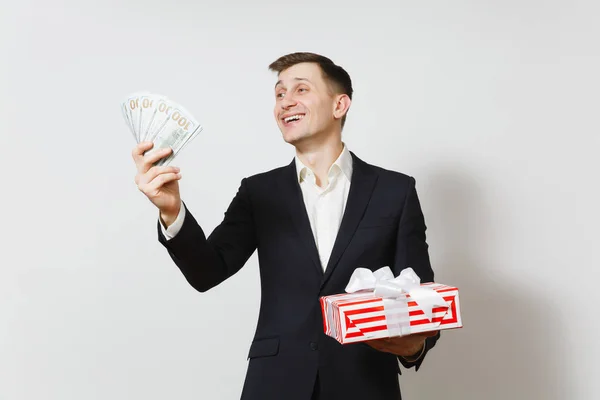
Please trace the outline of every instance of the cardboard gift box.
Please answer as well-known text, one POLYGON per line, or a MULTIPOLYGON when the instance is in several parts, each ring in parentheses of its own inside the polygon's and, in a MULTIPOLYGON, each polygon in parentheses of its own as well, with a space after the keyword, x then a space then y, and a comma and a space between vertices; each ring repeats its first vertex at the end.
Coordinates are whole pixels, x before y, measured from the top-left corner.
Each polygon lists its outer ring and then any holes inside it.
POLYGON ((374 272, 365 268, 356 268, 346 288, 346 293, 320 297, 325 333, 343 344, 400 336, 423 332, 458 328, 462 327, 458 288, 437 283, 420 283, 420 279, 411 268, 404 269, 398 277, 394 277, 390 267, 384 267, 374 272))

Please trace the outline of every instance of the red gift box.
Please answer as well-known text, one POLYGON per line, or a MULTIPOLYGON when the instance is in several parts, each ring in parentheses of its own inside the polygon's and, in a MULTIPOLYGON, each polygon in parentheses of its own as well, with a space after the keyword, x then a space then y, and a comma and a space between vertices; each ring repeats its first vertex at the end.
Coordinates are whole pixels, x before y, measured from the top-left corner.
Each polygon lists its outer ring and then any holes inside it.
POLYGON ((403 277, 394 278, 387 266, 373 274, 370 270, 358 268, 369 283, 362 282, 357 286, 353 276, 346 290, 352 292, 321 297, 320 299, 325 333, 343 344, 431 331, 450 329, 462 327, 458 288, 438 283, 430 283, 420 284, 418 276, 409 268, 402 272, 403 277), (408 276, 413 280, 408 288, 401 281, 408 276), (381 276, 383 271, 387 279, 379 279, 368 274, 381 276))

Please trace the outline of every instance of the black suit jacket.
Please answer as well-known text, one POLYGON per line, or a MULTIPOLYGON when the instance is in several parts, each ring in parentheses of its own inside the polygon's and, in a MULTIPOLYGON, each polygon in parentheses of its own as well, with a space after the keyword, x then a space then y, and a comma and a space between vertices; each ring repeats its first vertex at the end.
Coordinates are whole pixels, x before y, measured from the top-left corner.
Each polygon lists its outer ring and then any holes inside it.
MULTIPOLYGON (((398 357, 388 353, 380 352, 363 343, 343 345, 325 335, 319 301, 320 296, 342 293, 355 267, 366 267, 373 270, 389 265, 397 276, 405 267, 412 267, 424 283, 434 281, 434 276, 429 259, 425 233, 426 227, 412 177, 367 164, 352 153, 353 171, 347 204, 336 241, 325 272, 322 268, 297 179, 295 163, 243 179, 236 195, 225 213, 223 221, 208 238, 187 207, 185 220, 179 234, 167 241, 158 226, 159 241, 164 245, 190 285, 201 292, 205 292, 239 271, 256 249, 258 253, 261 287, 261 303, 255 335, 248 354, 249 364, 242 394, 242 400, 310 400, 318 373, 321 399, 358 399, 381 400, 400 399, 398 357)), ((432 349, 440 334, 427 339, 425 353, 432 349)), ((415 362, 399 361, 406 367, 419 368, 424 356, 415 362)))

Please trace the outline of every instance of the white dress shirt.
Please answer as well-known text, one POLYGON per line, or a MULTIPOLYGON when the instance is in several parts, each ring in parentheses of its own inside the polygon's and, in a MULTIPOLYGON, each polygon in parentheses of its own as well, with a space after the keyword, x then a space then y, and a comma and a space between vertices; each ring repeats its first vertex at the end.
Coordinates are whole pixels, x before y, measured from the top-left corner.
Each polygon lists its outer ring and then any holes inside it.
MULTIPOLYGON (((302 163, 296 155, 295 159, 297 177, 303 197, 306 210, 317 247, 322 268, 325 270, 339 229, 346 205, 352 176, 352 157, 345 143, 342 152, 330 168, 328 172, 328 185, 323 188, 316 185, 316 177, 313 171, 302 163)), ((180 230, 185 217, 185 208, 182 203, 180 212, 177 218, 166 230, 161 223, 163 233, 167 239, 173 238, 180 230)))
POLYGON ((298 174, 298 179, 315 241, 317 247, 322 268, 325 270, 337 236, 346 205, 352 176, 352 158, 345 144, 343 150, 328 172, 328 185, 322 189, 316 183, 316 178, 312 170, 307 167, 296 157, 295 161, 298 174))

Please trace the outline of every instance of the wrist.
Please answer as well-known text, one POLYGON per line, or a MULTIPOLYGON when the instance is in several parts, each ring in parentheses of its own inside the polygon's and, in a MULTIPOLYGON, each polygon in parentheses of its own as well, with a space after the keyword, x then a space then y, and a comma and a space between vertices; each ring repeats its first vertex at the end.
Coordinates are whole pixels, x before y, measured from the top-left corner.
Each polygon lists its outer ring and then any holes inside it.
POLYGON ((416 361, 421 358, 425 350, 426 346, 426 341, 423 341, 423 342, 420 348, 413 354, 406 356, 400 356, 403 358, 407 361, 412 362, 416 361))
POLYGON ((165 228, 167 228, 174 223, 178 216, 180 211, 181 205, 179 202, 174 208, 165 210, 160 210, 160 212, 159 216, 162 223, 165 228))

